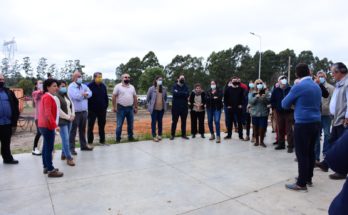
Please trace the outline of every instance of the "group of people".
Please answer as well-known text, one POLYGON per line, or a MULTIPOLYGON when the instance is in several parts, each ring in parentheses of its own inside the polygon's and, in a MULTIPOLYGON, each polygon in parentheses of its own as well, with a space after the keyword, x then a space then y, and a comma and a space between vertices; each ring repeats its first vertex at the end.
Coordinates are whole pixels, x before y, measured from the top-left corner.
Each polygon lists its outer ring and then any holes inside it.
MULTIPOLYGON (((271 89, 260 79, 250 81, 248 85, 241 83, 240 77, 231 77, 224 86, 211 79, 209 90, 204 91, 202 85, 197 83, 191 92, 186 84, 184 75, 180 75, 170 91, 173 97, 171 111, 172 115, 171 134, 170 141, 176 137, 176 129, 179 118, 181 119, 181 138, 188 139, 186 128, 186 120, 190 110, 192 139, 198 134, 205 139, 204 119, 207 114, 210 135, 209 139, 221 143, 220 118, 224 110, 227 133, 224 139, 231 139, 234 127, 240 140, 253 142, 255 146, 267 147, 264 141, 268 124, 268 119, 271 109, 273 126, 276 133, 275 150, 284 150, 287 142, 288 153, 292 153, 295 149, 299 172, 296 183, 286 185, 286 188, 297 191, 307 191, 307 186, 312 186, 313 170, 315 166, 326 172, 331 168, 336 172, 330 175, 330 179, 346 179, 348 171, 348 133, 347 129, 348 123, 348 69, 343 63, 335 63, 331 69, 332 75, 336 82, 335 88, 327 82, 327 73, 320 71, 314 75, 307 65, 301 63, 296 66, 295 72, 297 78, 293 86, 289 86, 288 79, 285 75, 280 76, 277 83, 271 89), (323 159, 320 163, 321 146, 320 141, 323 135, 323 159), (244 127, 246 131, 246 138, 242 136, 244 127), (252 135, 249 134, 252 123, 252 135)), ((75 138, 78 128, 80 147, 81 151, 92 151, 94 138, 93 132, 95 121, 98 120, 99 136, 99 142, 105 146, 105 130, 106 116, 109 100, 106 87, 102 81, 102 73, 96 72, 93 77, 93 81, 85 86, 80 71, 75 71, 70 84, 50 78, 44 81, 37 81, 36 88, 32 95, 36 110, 35 115, 35 122, 37 126, 37 133, 34 140, 33 155, 42 155, 44 173, 51 177, 62 177, 63 173, 54 167, 52 161, 52 152, 54 148, 55 132, 59 131, 62 142, 62 150, 61 159, 66 160, 69 166, 75 166, 73 155, 77 155, 75 148, 75 138), (42 152, 37 149, 38 141, 42 134, 44 140, 42 152), (88 125, 87 136, 86 141, 86 129, 88 125)), ((115 86, 112 95, 112 109, 117 115, 116 142, 120 142, 123 123, 127 120, 127 127, 128 140, 134 140, 133 126, 134 122, 134 115, 138 110, 138 106, 136 90, 130 83, 130 74, 123 74, 120 83, 115 86)), ((1 152, 4 164, 17 164, 10 151, 10 141, 13 127, 16 127, 19 115, 18 101, 13 92, 6 88, 4 76, 0 74, 0 130, 1 152)), ((155 142, 161 141, 163 132, 163 117, 167 107, 167 90, 163 85, 163 77, 157 76, 147 91, 147 108, 151 115, 151 133, 155 142)), ((347 211, 347 206, 341 202, 347 202, 348 184, 335 200, 330 210, 334 211, 340 208, 347 211)))

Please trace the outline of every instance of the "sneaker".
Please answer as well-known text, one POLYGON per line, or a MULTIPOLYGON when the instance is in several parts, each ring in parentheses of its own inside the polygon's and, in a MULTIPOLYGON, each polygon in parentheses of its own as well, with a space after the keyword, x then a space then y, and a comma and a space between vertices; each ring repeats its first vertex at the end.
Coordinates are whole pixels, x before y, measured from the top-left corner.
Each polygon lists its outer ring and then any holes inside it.
MULTIPOLYGON (((43 170, 43 174, 47 174, 48 172, 47 168, 44 168, 43 170)), ((56 168, 53 170, 60 171, 58 170, 60 169, 56 168)))
POLYGON ((116 144, 120 143, 122 141, 120 139, 116 139, 116 144))
POLYGON ((73 159, 68 159, 67 161, 67 165, 71 166, 75 166, 75 163, 73 159))
POLYGON ((203 134, 201 134, 201 138, 205 138, 205 135, 203 134))
POLYGON ((159 142, 159 139, 156 137, 154 137, 153 140, 155 142, 159 142))
POLYGON ((250 137, 248 136, 246 137, 245 137, 244 141, 249 141, 250 139, 250 137))
POLYGON ((306 186, 305 187, 301 187, 299 186, 295 183, 293 184, 287 184, 285 185, 286 189, 292 190, 295 191, 304 192, 308 192, 308 190, 306 186))
POLYGON ((216 143, 221 143, 221 139, 220 136, 217 136, 216 141, 216 143))
POLYGON ((330 179, 335 180, 342 180, 347 178, 347 175, 343 175, 338 173, 333 173, 335 174, 330 174, 329 177, 330 179))
POLYGON ((215 135, 213 134, 211 134, 211 138, 210 136, 209 140, 214 140, 215 139, 215 135))
POLYGON ((161 136, 157 136, 157 139, 161 141, 162 139, 162 137, 161 136))
POLYGON ((3 161, 4 164, 18 164, 19 162, 20 161, 14 159, 10 161, 3 161))
POLYGON ((231 135, 228 135, 223 138, 225 139, 231 139, 231 135))
POLYGON ((193 133, 192 138, 195 138, 197 136, 194 134, 193 133))
POLYGON ((34 155, 38 156, 42 155, 38 148, 36 146, 32 151, 32 155, 34 155))
POLYGON ((133 137, 129 137, 128 140, 128 141, 133 142, 137 141, 139 140, 133 137))
POLYGON ((85 146, 87 147, 81 148, 81 151, 93 151, 93 147, 85 146))
MULTIPOLYGON (((307 181, 306 183, 308 187, 313 187, 313 185, 312 181, 307 181)), ((296 182, 298 179, 298 177, 295 177, 296 182)))
POLYGON ((183 139, 189 140, 189 137, 185 136, 182 136, 182 140, 183 139))
POLYGON ((71 154, 76 156, 77 154, 76 150, 74 149, 72 149, 71 152, 71 154))
POLYGON ((260 143, 260 147, 261 146, 265 148, 267 148, 267 147, 264 143, 260 143))
POLYGON ((58 177, 62 177, 64 175, 63 172, 60 172, 56 169, 51 170, 53 171, 48 171, 48 177, 55 177, 53 178, 58 177))

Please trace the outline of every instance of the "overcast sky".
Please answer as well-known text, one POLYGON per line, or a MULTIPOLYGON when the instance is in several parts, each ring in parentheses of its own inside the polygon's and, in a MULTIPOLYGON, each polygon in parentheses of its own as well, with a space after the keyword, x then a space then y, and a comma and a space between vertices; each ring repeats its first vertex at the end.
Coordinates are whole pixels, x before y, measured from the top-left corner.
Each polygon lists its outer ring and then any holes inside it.
POLYGON ((102 71, 106 77, 115 78, 114 73, 116 67, 121 63, 126 63, 129 58, 137 56, 141 58, 150 50, 154 51, 162 65, 168 64, 175 55, 179 54, 183 55, 190 54, 194 56, 207 58, 212 51, 218 51, 232 47, 237 44, 249 45, 252 55, 259 49, 259 40, 248 32, 254 32, 262 36, 262 50, 270 49, 278 52, 287 48, 294 49, 297 54, 303 50, 312 50, 315 55, 321 57, 327 57, 334 61, 342 61, 348 64, 348 33, 348 3, 344 1, 317 1, 243 0, 174 0, 170 1, 160 0, 61 0, 57 1, 41 0, 0 0, 0 41, 11 40, 14 36, 17 43, 16 59, 20 59, 29 55, 35 68, 40 57, 47 57, 49 64, 55 63, 59 66, 63 66, 66 59, 80 59, 82 64, 86 65, 85 72, 91 74, 96 71, 102 71))

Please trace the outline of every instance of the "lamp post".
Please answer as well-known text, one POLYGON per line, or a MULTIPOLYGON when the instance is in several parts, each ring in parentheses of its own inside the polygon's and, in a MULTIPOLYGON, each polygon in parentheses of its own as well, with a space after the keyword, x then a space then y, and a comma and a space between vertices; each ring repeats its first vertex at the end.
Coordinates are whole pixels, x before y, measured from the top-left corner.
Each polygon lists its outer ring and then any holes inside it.
POLYGON ((258 77, 260 80, 261 76, 261 36, 257 34, 253 33, 255 32, 251 32, 249 33, 259 38, 260 43, 259 56, 259 64, 258 77))

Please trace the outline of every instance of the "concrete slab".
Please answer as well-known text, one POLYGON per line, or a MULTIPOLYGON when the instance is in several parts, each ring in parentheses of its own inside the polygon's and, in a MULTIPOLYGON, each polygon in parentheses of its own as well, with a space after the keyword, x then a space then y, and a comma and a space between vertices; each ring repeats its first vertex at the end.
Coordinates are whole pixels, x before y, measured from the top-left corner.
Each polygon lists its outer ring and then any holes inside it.
MULTIPOLYGON (((0 214, 93 214, 152 214, 249 214, 253 215, 266 214, 306 214, 310 215, 325 214, 331 201, 343 185, 343 181, 333 181, 328 179, 328 174, 319 171, 315 171, 314 186, 308 193, 298 193, 289 191, 284 188, 284 184, 293 181, 297 173, 297 164, 294 160, 294 154, 289 154, 284 151, 275 151, 271 145, 267 148, 255 147, 249 142, 242 142, 236 139, 224 141, 220 144, 199 137, 188 141, 178 138, 173 141, 166 139, 159 143, 149 141, 100 147, 96 147, 93 152, 80 152, 76 158, 77 167, 68 167, 65 162, 60 160, 60 151, 55 152, 54 165, 65 173, 64 178, 52 179, 42 174, 41 158, 26 154, 15 155, 20 162, 18 166, 0 165, 0 205, 2 209, 0 214)), ((266 141, 270 144, 274 137, 272 133, 268 133, 266 141)))

